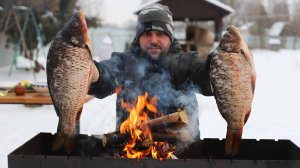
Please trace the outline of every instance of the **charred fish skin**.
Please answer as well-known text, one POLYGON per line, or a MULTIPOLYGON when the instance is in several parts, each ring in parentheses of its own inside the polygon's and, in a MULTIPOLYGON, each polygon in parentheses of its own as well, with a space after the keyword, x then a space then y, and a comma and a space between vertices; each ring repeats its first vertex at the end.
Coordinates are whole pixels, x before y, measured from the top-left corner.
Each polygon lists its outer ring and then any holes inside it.
POLYGON ((63 146, 67 152, 71 152, 73 146, 75 133, 75 123, 79 120, 82 109, 89 87, 92 75, 92 67, 93 63, 91 53, 89 47, 89 39, 87 33, 87 25, 83 13, 81 11, 73 13, 70 19, 61 31, 57 35, 53 41, 48 52, 46 69, 47 75, 47 81, 50 94, 55 110, 59 118, 57 132, 52 145, 52 150, 57 150, 63 146))
POLYGON ((238 153, 242 136, 243 128, 251 112, 252 102, 253 101, 256 75, 253 58, 251 53, 243 39, 239 31, 236 27, 232 26, 228 28, 215 52, 213 53, 210 66, 211 70, 210 75, 212 88, 218 108, 222 116, 227 121, 227 130, 225 146, 225 155, 235 155, 238 153))

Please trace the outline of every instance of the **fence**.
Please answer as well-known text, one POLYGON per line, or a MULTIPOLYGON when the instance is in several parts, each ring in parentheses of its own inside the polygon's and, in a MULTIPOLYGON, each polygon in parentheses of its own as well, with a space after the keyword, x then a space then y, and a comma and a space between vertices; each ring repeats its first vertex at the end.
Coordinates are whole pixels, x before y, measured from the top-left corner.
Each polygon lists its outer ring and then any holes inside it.
POLYGON ((269 43, 270 37, 266 36, 256 36, 244 35, 244 38, 246 42, 249 46, 251 48, 259 48, 272 49, 276 48, 285 49, 292 49, 297 50, 295 49, 300 49, 300 37, 298 36, 292 37, 292 36, 273 38, 273 39, 277 40, 279 43, 275 45, 276 44, 271 44, 269 43))

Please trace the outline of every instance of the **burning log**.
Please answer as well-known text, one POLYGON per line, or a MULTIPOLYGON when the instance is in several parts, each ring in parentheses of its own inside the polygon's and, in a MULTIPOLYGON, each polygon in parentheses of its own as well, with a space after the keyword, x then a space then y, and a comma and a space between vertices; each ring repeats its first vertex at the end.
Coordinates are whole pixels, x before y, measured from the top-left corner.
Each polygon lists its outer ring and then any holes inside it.
POLYGON ((179 158, 175 155, 171 153, 170 156, 171 159, 177 159, 179 158))
MULTIPOLYGON (((138 146, 139 146, 142 148, 146 148, 152 146, 154 143, 154 141, 160 142, 164 142, 175 143, 179 141, 183 142, 187 142, 190 141, 190 135, 188 131, 186 130, 182 130, 180 131, 168 131, 156 132, 152 132, 152 140, 151 140, 148 138, 147 138, 142 142, 140 142, 138 146)), ((102 138, 102 143, 103 147, 113 146, 117 147, 118 146, 123 146, 125 142, 127 142, 130 137, 130 134, 120 134, 119 130, 115 132, 112 132, 104 135, 102 138)))
POLYGON ((190 141, 190 133, 186 130, 183 130, 179 131, 170 131, 156 132, 152 133, 152 137, 154 141, 163 142, 175 143, 179 141, 183 142, 187 142, 190 141))
MULTIPOLYGON (((170 129, 178 129, 187 126, 189 122, 188 115, 185 111, 180 111, 171 114, 153 119, 146 122, 143 127, 147 126, 151 131, 152 129, 152 134, 153 140, 162 142, 163 141, 167 141, 172 143, 181 140, 185 141, 190 137, 188 132, 186 131, 167 131, 170 129)), ((129 133, 125 134, 121 134, 120 131, 117 131, 105 134, 104 134, 102 139, 102 143, 104 147, 109 146, 123 146, 123 143, 127 141, 130 137, 129 133)))
POLYGON ((150 148, 151 147, 155 147, 157 152, 156 156, 159 158, 167 158, 176 159, 176 156, 173 154, 172 153, 176 150, 176 146, 173 145, 169 143, 165 142, 157 142, 156 140, 152 140, 148 138, 147 138, 142 141, 143 142, 138 142, 134 148, 136 150, 146 150, 150 148))
POLYGON ((144 139, 143 141, 139 142, 137 142, 134 148, 138 150, 145 150, 154 145, 156 143, 154 141, 148 138, 144 139))
POLYGON ((117 131, 109 133, 103 135, 102 139, 102 143, 103 147, 112 146, 121 146, 125 145, 123 143, 130 138, 130 134, 121 134, 120 131, 117 131))
POLYGON ((153 119, 146 122, 146 124, 151 130, 161 128, 165 128, 178 129, 186 126, 189 124, 189 120, 188 115, 184 110, 177 112, 164 116, 153 119))

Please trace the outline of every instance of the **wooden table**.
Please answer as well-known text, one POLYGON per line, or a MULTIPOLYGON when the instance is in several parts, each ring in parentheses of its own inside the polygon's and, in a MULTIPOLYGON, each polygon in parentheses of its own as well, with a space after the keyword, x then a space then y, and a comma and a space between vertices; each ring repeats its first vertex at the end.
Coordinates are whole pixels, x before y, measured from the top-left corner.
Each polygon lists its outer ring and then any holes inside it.
MULTIPOLYGON (((25 95, 20 96, 16 96, 14 92, 10 92, 5 96, 0 96, 0 104, 29 104, 44 105, 48 105, 52 104, 52 101, 50 95, 40 95, 40 94, 35 92, 29 93, 25 93, 25 95)), ((94 96, 87 96, 86 102, 90 101, 93 97, 94 96)))

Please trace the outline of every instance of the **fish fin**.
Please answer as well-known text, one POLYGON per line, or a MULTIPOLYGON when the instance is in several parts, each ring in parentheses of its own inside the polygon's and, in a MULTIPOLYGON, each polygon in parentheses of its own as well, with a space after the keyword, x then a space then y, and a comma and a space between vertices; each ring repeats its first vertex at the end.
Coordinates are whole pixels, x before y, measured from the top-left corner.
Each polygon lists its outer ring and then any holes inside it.
POLYGON ((92 55, 91 49, 91 45, 90 42, 87 42, 85 46, 85 48, 89 51, 90 55, 90 59, 93 60, 92 55))
POLYGON ((93 68, 94 64, 93 60, 90 64, 90 68, 88 82, 89 84, 87 88, 87 92, 88 92, 90 85, 90 83, 92 82, 93 72, 93 68))
POLYGON ((245 57, 251 68, 255 71, 254 63, 253 60, 253 56, 250 50, 248 49, 241 49, 241 52, 244 57, 245 57))
POLYGON ((83 107, 81 107, 78 111, 76 115, 76 121, 79 121, 80 119, 80 118, 82 111, 83 107))
POLYGON ((235 130, 227 129, 226 139, 225 144, 225 155, 228 156, 233 156, 237 154, 239 150, 240 145, 242 136, 242 133, 243 129, 237 130, 235 130))
POLYGON ((92 50, 91 45, 92 47, 91 42, 87 31, 86 35, 86 39, 85 48, 89 51, 90 55, 90 59, 93 60, 92 54, 92 50))
POLYGON ((252 90, 254 94, 256 79, 256 75, 255 68, 253 60, 253 56, 250 50, 248 49, 241 49, 241 52, 249 64, 252 70, 252 78, 251 76, 252 80, 251 78, 252 82, 251 80, 252 86, 252 90))
POLYGON ((75 126, 75 134, 80 134, 80 119, 83 107, 81 107, 80 110, 78 110, 77 114, 76 112, 75 126))
POLYGON ((212 84, 210 80, 210 88, 213 95, 216 96, 214 92, 214 89, 212 84))
POLYGON ((254 94, 255 87, 256 79, 256 75, 255 71, 253 71, 251 83, 252 85, 252 93, 254 94))
MULTIPOLYGON (((54 105, 54 108, 56 112, 57 116, 60 116, 60 113, 57 107, 54 105)), ((52 98, 52 100, 53 100, 53 99, 52 98)))
POLYGON ((54 151, 56 151, 60 149, 64 146, 65 150, 68 154, 70 154, 74 147, 74 143, 75 139, 74 136, 67 135, 63 135, 56 133, 54 136, 54 138, 51 149, 54 151))
POLYGON ((251 112, 251 107, 248 113, 247 112, 244 119, 244 123, 245 125, 249 117, 251 112))
POLYGON ((49 90, 50 97, 53 103, 54 108, 57 115, 58 117, 60 113, 58 108, 56 107, 54 102, 55 100, 55 99, 52 94, 51 89, 52 91, 51 86, 50 82, 51 84, 50 80, 52 79, 48 79, 47 81, 47 85, 49 86, 48 90, 49 90))
POLYGON ((65 143, 64 144, 65 150, 69 155, 73 150, 75 142, 75 138, 72 134, 72 136, 66 136, 65 143))
MULTIPOLYGON (((87 87, 86 86, 87 90, 86 88, 86 93, 87 95, 90 88, 92 82, 93 72, 93 63, 94 65, 93 61, 91 61, 90 66, 89 74, 88 78, 87 87)), ((87 97, 86 97, 84 102, 86 102, 87 97)))

